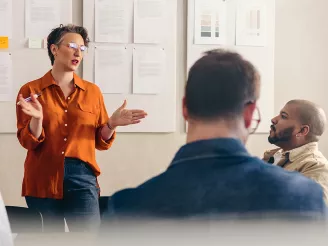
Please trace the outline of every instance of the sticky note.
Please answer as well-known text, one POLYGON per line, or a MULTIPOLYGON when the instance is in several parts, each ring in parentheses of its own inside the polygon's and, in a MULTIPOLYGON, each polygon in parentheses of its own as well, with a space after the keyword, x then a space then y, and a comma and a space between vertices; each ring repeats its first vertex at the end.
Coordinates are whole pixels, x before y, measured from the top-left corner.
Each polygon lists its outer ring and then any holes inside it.
POLYGON ((35 38, 29 38, 28 45, 29 48, 34 48, 39 49, 37 48, 42 48, 42 43, 41 39, 35 38))
POLYGON ((9 45, 9 42, 8 37, 4 36, 0 36, 0 49, 8 49, 9 45))

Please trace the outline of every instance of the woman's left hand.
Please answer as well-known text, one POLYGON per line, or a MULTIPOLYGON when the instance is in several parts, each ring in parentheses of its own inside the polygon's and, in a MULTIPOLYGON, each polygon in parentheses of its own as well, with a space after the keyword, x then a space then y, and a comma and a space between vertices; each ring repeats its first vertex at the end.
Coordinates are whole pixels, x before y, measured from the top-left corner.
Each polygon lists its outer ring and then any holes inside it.
POLYGON ((143 120, 147 115, 146 111, 136 109, 132 110, 125 109, 127 104, 126 100, 124 100, 124 103, 114 112, 110 118, 108 123, 112 128, 116 128, 118 126, 123 126, 140 123, 142 118, 143 120))

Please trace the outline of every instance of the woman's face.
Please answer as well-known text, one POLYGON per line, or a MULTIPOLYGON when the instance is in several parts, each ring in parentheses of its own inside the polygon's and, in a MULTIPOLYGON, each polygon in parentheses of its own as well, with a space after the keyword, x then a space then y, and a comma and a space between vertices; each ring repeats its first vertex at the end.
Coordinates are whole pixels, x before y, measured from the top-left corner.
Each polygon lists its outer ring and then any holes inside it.
POLYGON ((58 66, 62 67, 64 71, 75 71, 79 66, 81 62, 83 57, 83 53, 86 48, 84 42, 84 41, 81 35, 76 33, 68 33, 63 36, 61 41, 59 45, 52 45, 51 50, 55 58, 54 62, 54 66, 58 66))

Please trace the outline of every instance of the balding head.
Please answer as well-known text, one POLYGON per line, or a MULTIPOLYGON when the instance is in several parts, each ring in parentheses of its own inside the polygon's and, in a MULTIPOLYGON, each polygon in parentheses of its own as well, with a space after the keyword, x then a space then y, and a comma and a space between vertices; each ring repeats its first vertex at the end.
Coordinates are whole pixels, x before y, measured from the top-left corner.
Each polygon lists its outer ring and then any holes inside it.
POLYGON ((309 132, 307 135, 307 140, 310 141, 318 141, 320 137, 324 132, 326 123, 326 116, 324 110, 320 107, 314 103, 306 100, 292 100, 287 103, 287 105, 291 105, 296 107, 296 111, 298 116, 299 123, 303 125, 308 125, 309 127, 309 132))
POLYGON ((326 116, 322 108, 315 104, 309 101, 305 100, 291 100, 281 109, 280 113, 271 120, 272 124, 270 133, 268 139, 269 142, 276 145, 280 147, 284 150, 290 150, 304 145, 311 142, 317 142, 323 133, 325 129, 326 121, 326 116))

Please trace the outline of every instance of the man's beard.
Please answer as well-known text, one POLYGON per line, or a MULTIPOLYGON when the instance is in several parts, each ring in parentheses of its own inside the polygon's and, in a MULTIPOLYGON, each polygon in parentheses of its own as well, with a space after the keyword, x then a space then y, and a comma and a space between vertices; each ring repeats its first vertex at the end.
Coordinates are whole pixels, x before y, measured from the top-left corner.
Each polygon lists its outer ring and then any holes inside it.
POLYGON ((283 142, 289 142, 292 137, 292 132, 294 131, 294 127, 290 127, 280 131, 277 135, 276 132, 276 130, 274 126, 271 126, 272 131, 274 132, 274 136, 272 137, 269 135, 268 139, 269 143, 274 144, 280 143, 283 142))

